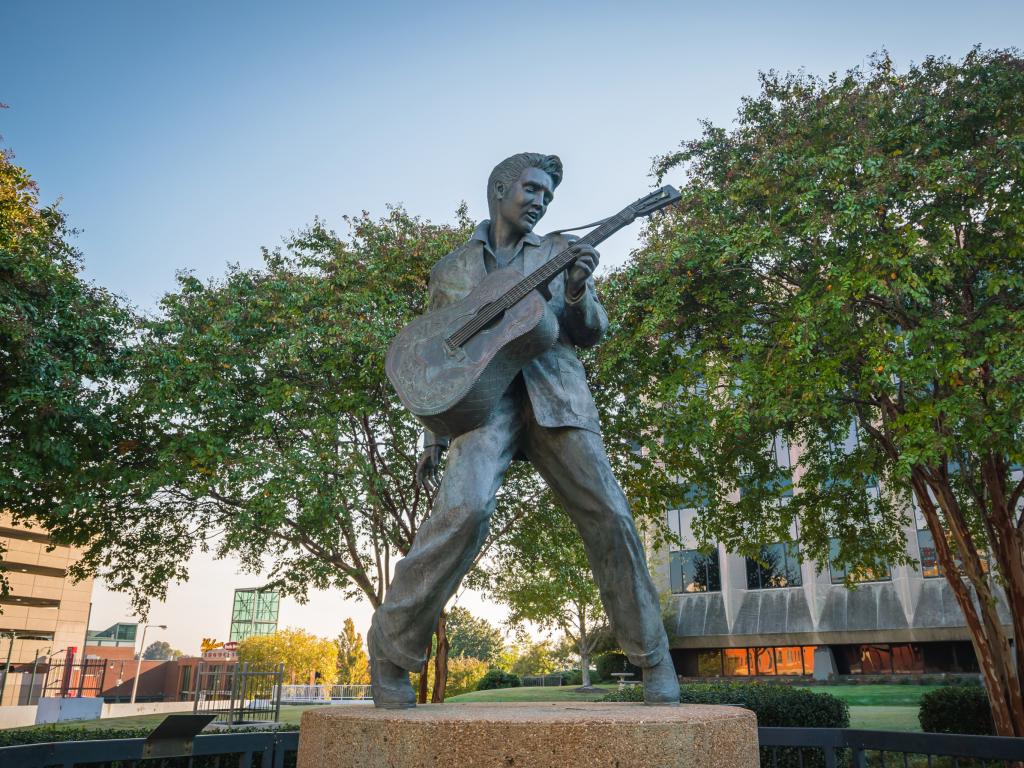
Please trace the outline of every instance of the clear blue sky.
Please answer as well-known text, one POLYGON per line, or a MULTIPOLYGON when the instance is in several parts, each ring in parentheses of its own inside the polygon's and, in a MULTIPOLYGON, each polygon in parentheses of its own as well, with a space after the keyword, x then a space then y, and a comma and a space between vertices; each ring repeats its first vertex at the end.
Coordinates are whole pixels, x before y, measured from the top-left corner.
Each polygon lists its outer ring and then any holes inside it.
MULTIPOLYGON (((260 245, 273 246, 318 215, 342 229, 341 215, 365 210, 380 216, 392 202, 433 220, 449 220, 462 199, 476 218, 485 216, 484 183, 492 164, 515 151, 553 152, 562 156, 567 173, 541 231, 592 220, 620 209, 644 190, 652 158, 698 133, 700 118, 727 125, 743 95, 756 92, 758 70, 805 70, 821 75, 863 64, 868 54, 886 47, 900 67, 934 53, 960 57, 973 45, 1004 47, 1024 45, 1024 3, 1018 2, 659 2, 557 2, 526 4, 475 2, 135 2, 8 0, 0 8, 0 103, 0 135, 38 181, 45 201, 61 198, 85 255, 87 275, 147 310, 174 285, 175 270, 190 269, 205 277, 222 274, 226 263, 258 264, 260 245)), ((231 586, 249 584, 223 564, 200 563, 195 568, 221 591, 192 596, 216 602, 216 627, 194 618, 174 643, 194 651, 186 637, 225 633, 231 586)), ((325 634, 337 632, 337 608, 315 600, 293 620, 325 634)), ((602 248, 606 264, 620 263, 636 240, 635 227, 618 235, 602 248)), ((182 609, 166 606, 154 618, 182 628, 182 609)), ((119 603, 100 607, 94 625, 119 618, 119 603)))

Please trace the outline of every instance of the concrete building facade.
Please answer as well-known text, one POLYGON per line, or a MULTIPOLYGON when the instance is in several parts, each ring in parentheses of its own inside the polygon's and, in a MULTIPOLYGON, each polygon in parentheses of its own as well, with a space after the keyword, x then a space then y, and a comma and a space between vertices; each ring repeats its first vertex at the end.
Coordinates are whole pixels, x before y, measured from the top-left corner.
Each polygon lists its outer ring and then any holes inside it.
MULTIPOLYGON (((766 545, 758 562, 726 551, 720 544, 708 551, 699 551, 691 528, 697 509, 680 509, 667 512, 669 527, 683 544, 652 554, 651 567, 664 599, 665 619, 678 673, 689 677, 803 675, 824 678, 839 675, 938 673, 976 673, 977 663, 963 617, 937 561, 931 536, 919 515, 910 515, 918 523, 903 530, 908 552, 921 565, 890 567, 885 572, 864 574, 854 590, 844 586, 845 572, 829 564, 799 559, 800 533, 795 523, 789 541, 766 545)), ((777 445, 779 466, 799 483, 799 467, 791 464, 791 448, 777 445)), ((1011 619, 1002 597, 998 612, 1006 625, 1011 619)), ((793 490, 782 491, 778 503, 785 504, 793 490)))
POLYGON ((93 582, 91 578, 74 584, 67 576, 67 569, 82 555, 81 551, 73 548, 53 545, 45 531, 20 525, 14 525, 9 514, 0 512, 0 546, 4 550, 0 557, 10 585, 10 595, 0 598, 0 676, 2 676, 9 656, 12 669, 10 679, 5 681, 2 704, 18 704, 28 693, 29 668, 38 660, 40 664, 45 664, 45 655, 54 654, 69 647, 83 649, 90 610, 93 582))

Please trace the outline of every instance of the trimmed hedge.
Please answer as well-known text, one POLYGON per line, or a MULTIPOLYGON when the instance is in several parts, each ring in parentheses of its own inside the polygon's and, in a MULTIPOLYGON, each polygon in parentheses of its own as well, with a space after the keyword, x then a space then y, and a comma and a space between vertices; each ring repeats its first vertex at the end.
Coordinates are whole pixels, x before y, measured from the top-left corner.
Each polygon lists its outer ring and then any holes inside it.
POLYGON ((920 698, 919 721, 923 731, 930 732, 987 735, 994 735, 994 727, 986 691, 981 686, 951 685, 928 692, 920 698))
POLYGON ((478 683, 476 687, 478 691, 520 687, 522 682, 519 676, 513 673, 498 669, 489 669, 478 683))
MULTIPOLYGON (((849 708, 845 702, 830 694, 803 689, 760 683, 707 683, 703 684, 686 684, 681 686, 680 701, 684 703, 732 705, 741 706, 752 710, 757 717, 759 726, 774 727, 812 727, 849 728, 849 708)), ((643 701, 643 687, 638 685, 614 690, 604 697, 603 701, 643 701)))
MULTIPOLYGON (((91 729, 58 725, 43 725, 23 728, 0 730, 0 747, 56 742, 102 740, 147 738, 155 728, 111 728, 91 729)), ((229 733, 253 733, 253 728, 226 728, 217 730, 216 734, 229 733)), ((299 726, 287 724, 271 730, 277 732, 298 730, 299 726)), ((210 735, 209 731, 200 735, 210 735)))
MULTIPOLYGON (((681 685, 680 702, 691 704, 711 704, 740 706, 754 711, 759 726, 774 727, 806 727, 849 728, 849 708, 845 702, 830 694, 763 683, 706 683, 681 685)), ((821 749, 782 748, 760 748, 760 765, 776 768, 826 768, 821 749)), ((643 686, 635 685, 612 691, 604 697, 604 701, 643 701, 643 686)))

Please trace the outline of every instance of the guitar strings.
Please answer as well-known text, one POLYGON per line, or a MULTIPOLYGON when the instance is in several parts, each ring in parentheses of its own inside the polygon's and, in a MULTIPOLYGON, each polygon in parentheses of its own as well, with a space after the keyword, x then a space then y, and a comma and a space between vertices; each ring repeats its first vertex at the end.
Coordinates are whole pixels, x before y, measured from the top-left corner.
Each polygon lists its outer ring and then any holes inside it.
POLYGON ((502 312, 514 306, 531 291, 552 278, 575 258, 571 253, 582 244, 592 246, 600 242, 628 223, 631 217, 628 219, 630 208, 604 220, 600 226, 565 249, 560 254, 537 269, 506 292, 502 298, 494 302, 487 311, 479 314, 460 328, 445 341, 455 347, 461 346, 482 329, 502 312))

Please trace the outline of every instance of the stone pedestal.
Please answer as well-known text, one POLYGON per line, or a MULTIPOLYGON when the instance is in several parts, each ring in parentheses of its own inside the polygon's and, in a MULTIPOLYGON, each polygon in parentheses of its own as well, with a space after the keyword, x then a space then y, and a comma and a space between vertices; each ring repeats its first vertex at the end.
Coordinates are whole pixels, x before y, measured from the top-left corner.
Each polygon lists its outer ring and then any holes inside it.
POLYGON ((301 722, 298 768, 595 768, 759 768, 756 718, 751 711, 734 707, 690 705, 675 707, 651 707, 628 703, 562 703, 530 703, 424 705, 410 710, 389 710, 352 706, 332 706, 305 711, 301 722))

